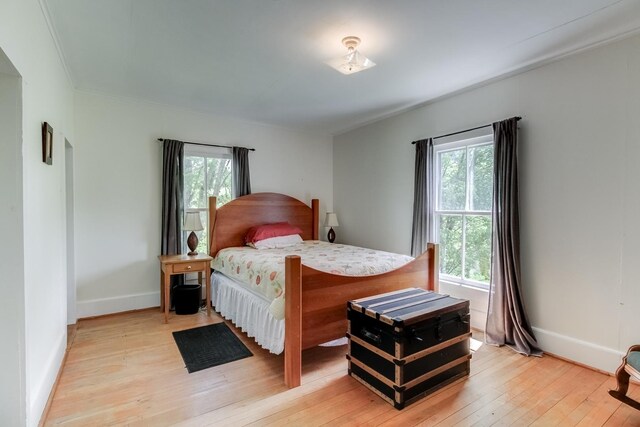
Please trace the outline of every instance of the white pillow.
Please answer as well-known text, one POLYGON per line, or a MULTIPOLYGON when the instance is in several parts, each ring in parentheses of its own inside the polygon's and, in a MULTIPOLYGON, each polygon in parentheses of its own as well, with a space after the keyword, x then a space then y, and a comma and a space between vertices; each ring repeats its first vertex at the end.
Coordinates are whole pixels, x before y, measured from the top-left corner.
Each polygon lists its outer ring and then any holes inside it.
POLYGON ((291 234, 293 235, 281 236, 264 239, 254 243, 249 243, 248 245, 256 249, 267 249, 282 248, 292 246, 304 241, 298 234, 291 234))

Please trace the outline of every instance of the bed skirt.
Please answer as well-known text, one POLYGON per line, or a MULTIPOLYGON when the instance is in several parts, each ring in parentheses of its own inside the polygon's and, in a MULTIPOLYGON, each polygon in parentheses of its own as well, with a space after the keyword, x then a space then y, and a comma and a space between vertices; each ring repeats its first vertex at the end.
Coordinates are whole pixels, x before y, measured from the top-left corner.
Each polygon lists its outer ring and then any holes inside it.
POLYGON ((276 320, 269 311, 270 302, 266 301, 263 297, 252 292, 235 281, 218 272, 214 272, 211 276, 212 303, 216 311, 239 328, 250 337, 254 339, 261 347, 275 354, 281 354, 284 350, 284 320, 276 320))

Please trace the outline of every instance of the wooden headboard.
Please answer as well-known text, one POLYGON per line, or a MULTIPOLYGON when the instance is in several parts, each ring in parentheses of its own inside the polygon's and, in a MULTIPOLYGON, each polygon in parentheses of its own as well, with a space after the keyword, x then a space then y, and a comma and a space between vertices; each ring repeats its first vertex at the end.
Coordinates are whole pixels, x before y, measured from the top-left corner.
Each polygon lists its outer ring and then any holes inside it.
POLYGON ((311 207, 300 201, 287 195, 276 193, 256 193, 237 198, 217 209, 215 197, 209 197, 209 254, 214 257, 218 251, 227 247, 244 246, 244 237, 249 229, 253 226, 278 222, 287 222, 298 227, 303 230, 302 236, 304 240, 318 240, 319 204, 318 199, 313 199, 311 207))

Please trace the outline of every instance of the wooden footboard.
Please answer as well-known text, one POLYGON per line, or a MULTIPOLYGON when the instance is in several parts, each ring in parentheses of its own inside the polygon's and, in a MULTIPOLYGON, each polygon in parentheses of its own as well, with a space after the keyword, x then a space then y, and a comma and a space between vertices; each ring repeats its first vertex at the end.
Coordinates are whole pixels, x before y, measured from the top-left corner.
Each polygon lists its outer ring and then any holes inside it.
MULTIPOLYGON (((346 315, 346 301, 409 287, 419 287, 437 291, 438 277, 438 249, 436 244, 430 244, 422 255, 403 267, 384 274, 358 277, 329 274, 301 265, 300 256, 286 257, 285 298, 285 383, 290 387, 299 386, 301 381, 301 354, 303 350, 331 340, 345 336, 347 326, 346 315)), ((318 240, 319 210, 319 199, 313 199, 310 206, 289 196, 276 193, 258 193, 237 198, 217 210, 215 197, 209 197, 209 254, 214 257, 223 248, 244 245, 244 237, 248 229, 255 225, 285 221, 300 228, 302 239, 318 240)))
POLYGON ((326 273, 301 265, 301 259, 297 256, 286 256, 285 271, 285 384, 291 388, 299 386, 301 382, 301 351, 344 336, 347 330, 346 307, 347 301, 410 287, 417 287, 438 291, 438 246, 430 243, 423 254, 405 266, 389 272, 377 275, 356 277, 352 276, 343 276, 326 273))

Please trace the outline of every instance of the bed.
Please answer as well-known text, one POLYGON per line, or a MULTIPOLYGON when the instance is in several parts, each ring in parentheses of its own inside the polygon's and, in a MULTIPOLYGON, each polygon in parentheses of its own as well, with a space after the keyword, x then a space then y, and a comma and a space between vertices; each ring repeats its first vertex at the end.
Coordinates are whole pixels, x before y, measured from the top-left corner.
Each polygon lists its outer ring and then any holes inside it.
MULTIPOLYGON (((324 272, 302 264, 299 255, 289 255, 284 258, 284 270, 284 382, 290 388, 299 386, 301 381, 301 351, 344 336, 347 328, 346 313, 346 301, 393 291, 409 287, 420 287, 437 292, 438 275, 438 249, 436 244, 429 244, 423 254, 404 265, 382 274, 351 276, 324 272)), ((249 228, 257 225, 281 222, 286 222, 301 229, 302 240, 318 240, 319 200, 313 199, 310 206, 292 197, 276 193, 257 193, 235 199, 218 209, 215 197, 209 198, 209 253, 214 258, 221 249, 244 246, 244 238, 249 228)))

